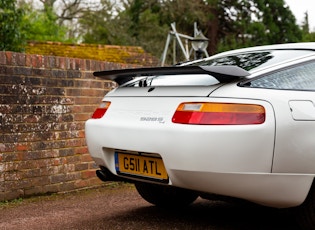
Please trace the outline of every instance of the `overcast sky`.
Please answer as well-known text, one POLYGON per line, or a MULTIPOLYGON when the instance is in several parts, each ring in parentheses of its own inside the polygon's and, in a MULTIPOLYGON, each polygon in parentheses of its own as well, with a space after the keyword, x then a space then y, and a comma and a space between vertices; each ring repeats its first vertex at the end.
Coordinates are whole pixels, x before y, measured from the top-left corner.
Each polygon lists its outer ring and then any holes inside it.
POLYGON ((313 0, 285 0, 285 1, 289 6, 291 10, 295 16, 299 25, 304 21, 305 14, 306 10, 308 13, 310 28, 311 31, 315 31, 315 1, 313 0))

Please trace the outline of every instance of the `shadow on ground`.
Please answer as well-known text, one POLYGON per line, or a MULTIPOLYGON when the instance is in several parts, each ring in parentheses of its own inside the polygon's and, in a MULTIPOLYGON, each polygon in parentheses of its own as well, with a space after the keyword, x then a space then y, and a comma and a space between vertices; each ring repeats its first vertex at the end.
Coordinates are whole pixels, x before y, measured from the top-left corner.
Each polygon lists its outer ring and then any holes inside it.
POLYGON ((286 210, 281 210, 252 205, 246 205, 236 204, 219 201, 211 201, 200 199, 198 199, 195 203, 188 207, 177 210, 175 209, 169 210, 158 208, 149 204, 142 207, 136 207, 117 214, 113 216, 104 216, 93 220, 94 223, 98 223, 96 228, 103 229, 111 229, 110 226, 115 226, 115 229, 139 229, 140 226, 143 229, 192 229, 196 230, 200 229, 219 229, 230 230, 234 229, 247 230, 259 229, 278 230, 280 229, 293 230, 299 229, 294 220, 286 210))

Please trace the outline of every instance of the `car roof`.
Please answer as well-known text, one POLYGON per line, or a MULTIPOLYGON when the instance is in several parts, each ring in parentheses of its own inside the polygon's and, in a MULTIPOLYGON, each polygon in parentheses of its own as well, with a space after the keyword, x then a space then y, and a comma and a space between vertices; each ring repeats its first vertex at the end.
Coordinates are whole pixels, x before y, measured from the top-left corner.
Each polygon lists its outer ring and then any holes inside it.
POLYGON ((254 68, 250 70, 247 70, 251 75, 255 73, 260 72, 266 69, 271 70, 279 68, 279 66, 287 65, 287 63, 291 63, 300 60, 301 58, 314 57, 315 55, 315 42, 302 42, 298 43, 294 43, 276 44, 270 45, 258 46, 243 48, 227 51, 213 55, 209 57, 183 63, 181 66, 190 65, 199 65, 203 62, 205 62, 217 59, 224 58, 228 56, 235 56, 244 54, 249 53, 254 53, 274 51, 289 51, 291 52, 295 50, 298 51, 306 51, 310 53, 303 55, 298 55, 295 57, 288 58, 282 61, 277 62, 266 66, 262 66, 258 68, 254 68))
POLYGON ((299 43, 294 43, 278 44, 259 46, 250 47, 244 48, 236 49, 219 53, 206 58, 193 61, 189 62, 186 63, 188 64, 197 63, 202 60, 208 60, 225 56, 248 52, 260 51, 275 50, 307 50, 314 51, 315 53, 315 42, 303 42, 299 43))
POLYGON ((222 56, 239 53, 256 51, 275 50, 314 50, 315 52, 315 42, 307 42, 303 43, 294 43, 280 44, 268 45, 251 47, 238 49, 224 52, 220 53, 221 54, 213 55, 212 57, 222 56))

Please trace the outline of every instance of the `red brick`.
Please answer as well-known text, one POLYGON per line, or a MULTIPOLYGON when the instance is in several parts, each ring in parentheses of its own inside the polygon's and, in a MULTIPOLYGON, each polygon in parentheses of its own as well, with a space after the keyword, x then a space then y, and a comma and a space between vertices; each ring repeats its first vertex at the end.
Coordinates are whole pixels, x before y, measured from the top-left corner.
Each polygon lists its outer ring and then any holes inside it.
POLYGON ((13 52, 7 51, 5 52, 6 60, 6 64, 9 65, 13 65, 13 62, 15 62, 15 60, 13 60, 12 55, 13 57, 13 52))
POLYGON ((41 55, 33 55, 31 56, 32 62, 32 67, 39 68, 43 67, 43 61, 44 57, 41 55))
POLYGON ((71 191, 75 189, 76 189, 75 184, 75 182, 73 181, 69 182, 68 182, 60 184, 60 191, 71 191))
POLYGON ((95 175, 95 170, 89 170, 81 172, 81 178, 84 179, 95 177, 96 173, 95 175))
POLYGON ((79 180, 75 182, 74 185, 76 188, 82 188, 90 186, 89 185, 89 181, 85 180, 79 180))
POLYGON ((0 52, 0 63, 1 65, 5 65, 6 63, 6 57, 5 52, 0 52))
POLYGON ((80 139, 71 139, 67 140, 67 146, 71 147, 82 146, 83 146, 83 141, 80 139))
POLYGON ((78 136, 76 137, 80 138, 84 138, 85 136, 85 131, 81 130, 78 132, 78 136))
POLYGON ((89 117, 90 119, 92 115, 92 111, 91 113, 85 113, 75 114, 74 116, 74 120, 77 121, 85 121, 89 119, 89 117))
POLYGON ((84 162, 89 162, 93 161, 93 160, 90 154, 85 154, 81 156, 81 161, 84 162))
MULTIPOLYGON (((87 146, 84 146, 80 147, 76 147, 75 150, 75 154, 87 154, 88 152, 88 150, 87 146)), ((82 159, 81 160, 82 162, 82 159)))
POLYGON ((93 113, 96 108, 94 105, 84 105, 86 106, 82 106, 82 112, 87 112, 91 114, 93 113))
MULTIPOLYGON (((32 67, 32 55, 28 54, 26 54, 25 61, 26 59, 25 64, 26 66, 31 67, 32 67)), ((1 52, 0 54, 1 56, 1 52)))
POLYGON ((66 58, 64 57, 56 57, 56 68, 61 69, 66 69, 66 61, 65 63, 66 58))
POLYGON ((75 97, 74 99, 74 103, 75 105, 79 105, 80 106, 82 104, 89 104, 90 102, 90 97, 75 97))
POLYGON ((79 163, 75 165, 75 171, 81 171, 89 169, 89 165, 86 163, 79 163))
POLYGON ((25 197, 32 196, 38 194, 43 194, 43 186, 36 186, 34 187, 33 187, 25 189, 24 193, 25 197))
POLYGON ((71 112, 74 113, 78 113, 82 112, 83 108, 81 105, 75 105, 71 107, 71 112))
POLYGON ((90 186, 101 185, 102 185, 105 183, 102 181, 97 177, 92 177, 94 178, 90 178, 88 179, 89 183, 90 186))
POLYGON ((17 151, 24 151, 28 150, 28 145, 26 144, 18 144, 16 148, 17 151))
POLYGON ((26 55, 23 53, 15 53, 16 57, 15 55, 16 62, 15 60, 16 65, 21 66, 25 66, 26 62, 26 55))

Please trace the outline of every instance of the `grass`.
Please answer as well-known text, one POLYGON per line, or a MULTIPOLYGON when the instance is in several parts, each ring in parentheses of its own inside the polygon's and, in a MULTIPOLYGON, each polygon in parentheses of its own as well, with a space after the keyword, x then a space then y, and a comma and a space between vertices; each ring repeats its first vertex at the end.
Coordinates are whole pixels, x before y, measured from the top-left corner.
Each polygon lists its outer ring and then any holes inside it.
POLYGON ((89 188, 78 190, 71 191, 67 192, 63 192, 46 194, 33 196, 25 198, 19 198, 12 200, 6 201, 8 200, 2 201, 0 201, 0 210, 6 208, 11 208, 16 207, 23 204, 31 203, 41 201, 49 201, 58 199, 63 198, 74 195, 87 195, 93 192, 97 191, 101 191, 105 189, 107 190, 122 189, 133 189, 134 185, 129 183, 121 182, 107 182, 109 183, 105 183, 101 186, 100 186, 93 188, 89 188))
POLYGON ((14 206, 18 205, 23 202, 23 198, 18 198, 13 200, 7 201, 8 200, 4 201, 1 201, 0 204, 0 209, 4 207, 13 206, 14 206))

